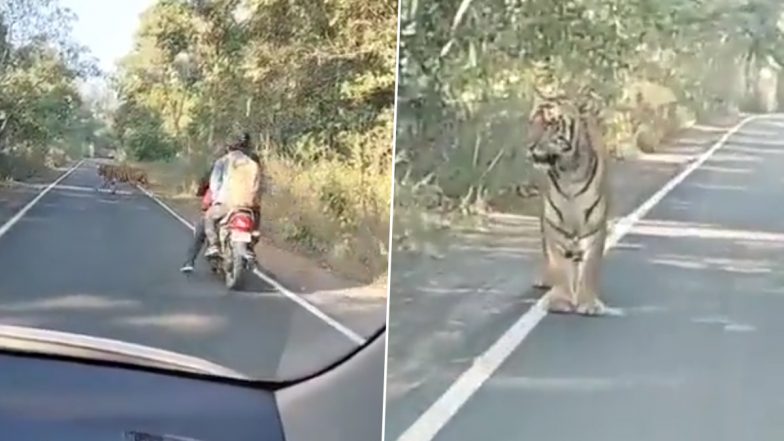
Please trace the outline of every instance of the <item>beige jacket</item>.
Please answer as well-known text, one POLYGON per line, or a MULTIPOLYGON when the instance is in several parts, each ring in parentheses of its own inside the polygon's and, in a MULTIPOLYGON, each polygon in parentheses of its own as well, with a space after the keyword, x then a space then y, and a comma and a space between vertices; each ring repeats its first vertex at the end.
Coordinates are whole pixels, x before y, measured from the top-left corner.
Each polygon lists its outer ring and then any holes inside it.
POLYGON ((261 170, 258 164, 250 157, 239 151, 232 151, 227 154, 216 163, 211 178, 210 188, 214 196, 214 201, 226 205, 231 209, 243 207, 253 207, 259 203, 259 198, 261 178, 261 170))

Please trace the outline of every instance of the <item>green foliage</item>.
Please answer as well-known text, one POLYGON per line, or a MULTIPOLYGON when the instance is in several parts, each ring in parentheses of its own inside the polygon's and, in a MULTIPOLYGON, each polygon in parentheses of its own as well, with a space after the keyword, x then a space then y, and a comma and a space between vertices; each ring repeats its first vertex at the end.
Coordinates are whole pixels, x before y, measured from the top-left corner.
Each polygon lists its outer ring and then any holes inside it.
MULTIPOLYGON (((744 109, 765 108, 759 72, 774 65, 784 53, 781 26, 781 3, 773 0, 699 2, 691 0, 574 0, 554 2, 547 0, 504 0, 448 2, 402 1, 397 141, 398 183, 413 190, 437 188, 444 204, 470 209, 490 203, 528 181, 528 165, 522 155, 525 123, 535 88, 572 93, 587 85, 600 95, 606 143, 617 157, 639 149, 653 152, 662 139, 697 118, 744 109)), ((417 198, 415 190, 405 193, 417 198)))
POLYGON ((176 145, 163 128, 163 123, 159 115, 154 113, 149 109, 131 101, 123 104, 118 108, 114 128, 120 134, 118 139, 125 148, 131 159, 145 161, 154 161, 164 159, 170 159, 176 152, 176 145))
POLYGON ((81 154, 81 145, 90 140, 100 127, 79 95, 77 82, 95 73, 94 65, 85 61, 83 51, 70 40, 70 31, 73 18, 68 11, 60 8, 54 0, 11 0, 0 5, 0 152, 8 165, 12 163, 30 170, 61 161, 63 154, 74 156, 81 154))
POLYGON ((167 0, 157 2, 144 14, 134 50, 124 61, 118 83, 121 98, 146 107, 161 118, 163 130, 175 139, 183 154, 204 153, 234 127, 240 125, 257 134, 259 143, 273 151, 307 160, 324 157, 351 160, 357 155, 357 135, 370 132, 377 133, 380 125, 383 138, 373 139, 375 148, 391 158, 391 121, 385 115, 394 99, 395 19, 395 2, 390 0, 369 2, 350 0, 329 4, 318 1, 295 1, 223 0, 211 2, 192 2, 167 0))
POLYGON ((169 159, 175 154, 175 149, 173 144, 160 129, 160 126, 155 125, 156 121, 148 121, 148 125, 143 125, 126 133, 125 144, 132 159, 143 161, 151 161, 165 159, 169 159))

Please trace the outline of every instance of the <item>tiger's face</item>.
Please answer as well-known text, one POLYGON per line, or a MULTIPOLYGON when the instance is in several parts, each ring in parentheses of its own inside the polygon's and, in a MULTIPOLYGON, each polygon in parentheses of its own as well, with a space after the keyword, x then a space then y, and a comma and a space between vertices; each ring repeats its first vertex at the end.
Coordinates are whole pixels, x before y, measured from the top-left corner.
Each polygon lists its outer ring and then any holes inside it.
POLYGON ((541 169, 549 169, 560 163, 571 162, 576 153, 575 141, 577 136, 577 113, 566 102, 548 101, 536 106, 530 119, 527 155, 535 167, 541 169))

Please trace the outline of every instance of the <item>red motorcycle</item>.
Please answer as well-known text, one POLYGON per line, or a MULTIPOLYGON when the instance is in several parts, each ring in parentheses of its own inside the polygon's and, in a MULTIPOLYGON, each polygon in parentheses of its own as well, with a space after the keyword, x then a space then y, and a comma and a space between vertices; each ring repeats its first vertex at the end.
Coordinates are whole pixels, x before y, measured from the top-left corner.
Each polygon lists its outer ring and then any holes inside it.
POLYGON ((218 222, 218 239, 219 253, 207 259, 213 272, 220 275, 229 289, 240 289, 246 281, 248 276, 256 267, 256 260, 254 247, 261 235, 256 227, 256 220, 252 209, 235 209, 218 222))

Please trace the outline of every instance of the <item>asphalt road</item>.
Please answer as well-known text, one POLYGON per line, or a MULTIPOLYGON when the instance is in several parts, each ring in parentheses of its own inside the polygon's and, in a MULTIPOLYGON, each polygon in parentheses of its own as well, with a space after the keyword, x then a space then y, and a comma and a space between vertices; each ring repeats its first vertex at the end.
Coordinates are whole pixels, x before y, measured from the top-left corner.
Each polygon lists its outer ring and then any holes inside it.
POLYGON ((194 274, 188 277, 179 272, 192 232, 148 197, 137 191, 117 195, 88 190, 100 184, 94 164, 86 162, 43 197, 0 238, 0 323, 36 327, 122 340, 203 358, 249 375, 267 379, 294 377, 312 372, 353 349, 357 343, 256 277, 244 292, 229 292, 209 272, 204 261, 200 261, 194 274))
MULTIPOLYGON (((625 316, 596 318, 547 315, 495 370, 477 369, 478 377, 489 373, 488 379, 464 378, 463 391, 468 383, 478 387, 451 418, 444 419, 435 411, 426 418, 439 429, 434 437, 411 436, 408 440, 469 441, 488 438, 497 441, 544 440, 553 441, 668 440, 780 440, 784 435, 784 376, 784 351, 778 346, 784 333, 784 207, 781 202, 784 189, 784 118, 768 117, 745 124, 728 142, 667 195, 609 252, 604 272, 604 299, 624 312, 625 316)), ((506 258, 508 280, 497 280, 488 290, 510 291, 519 301, 487 306, 499 310, 487 323, 471 328, 474 333, 451 338, 464 342, 462 353, 439 360, 442 374, 388 402, 386 440, 395 440, 471 366, 530 306, 535 296, 530 290, 520 295, 530 281, 518 279, 513 260, 506 258)), ((393 324, 390 331, 390 358, 395 347, 417 344, 416 329, 396 330, 393 324)), ((427 328, 417 340, 434 339, 438 332, 427 328)), ((393 302, 389 316, 419 313, 396 308, 393 302)), ((454 305, 443 304, 440 311, 449 311, 454 305)), ((391 296, 395 296, 394 271, 391 296)))

